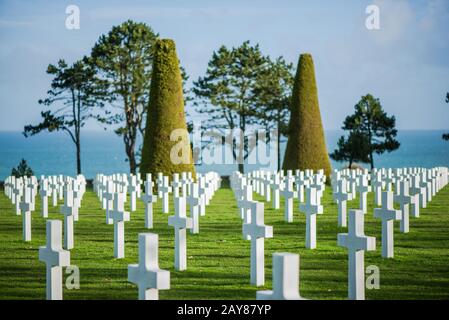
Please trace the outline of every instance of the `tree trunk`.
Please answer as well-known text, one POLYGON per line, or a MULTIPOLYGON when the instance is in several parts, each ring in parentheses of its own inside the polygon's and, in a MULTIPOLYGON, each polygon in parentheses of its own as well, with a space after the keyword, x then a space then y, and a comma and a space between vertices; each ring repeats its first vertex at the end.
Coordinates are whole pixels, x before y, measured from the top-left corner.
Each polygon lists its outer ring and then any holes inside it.
POLYGON ((280 143, 281 137, 280 128, 280 124, 278 120, 278 124, 277 141, 277 171, 279 172, 281 169, 281 156, 280 143))
POLYGON ((371 170, 375 169, 374 168, 374 166, 373 153, 374 152, 370 151, 370 162, 371 170))
POLYGON ((81 170, 81 152, 80 143, 78 139, 78 143, 76 145, 76 152, 77 168, 77 175, 80 175, 82 171, 81 170))
POLYGON ((125 149, 129 164, 130 172, 131 173, 136 175, 137 165, 134 150, 134 143, 130 138, 126 136, 126 132, 124 135, 124 137, 125 149))
POLYGON ((238 163, 238 168, 239 172, 243 174, 244 172, 244 164, 242 163, 238 163))

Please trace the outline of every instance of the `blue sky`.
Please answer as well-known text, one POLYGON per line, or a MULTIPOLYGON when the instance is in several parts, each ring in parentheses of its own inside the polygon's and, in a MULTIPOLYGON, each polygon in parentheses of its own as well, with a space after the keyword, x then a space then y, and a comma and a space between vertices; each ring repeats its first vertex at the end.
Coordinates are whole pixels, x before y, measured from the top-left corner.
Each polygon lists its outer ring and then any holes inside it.
MULTIPOLYGON (((22 130, 25 124, 38 122, 40 110, 37 100, 44 97, 51 80, 45 73, 47 65, 61 58, 73 61, 88 53, 100 35, 109 31, 111 27, 128 19, 147 23, 163 37, 175 39, 179 58, 193 81, 204 73, 212 52, 221 45, 236 46, 247 40, 260 45, 263 52, 274 57, 281 55, 296 65, 299 53, 311 52, 315 61, 321 111, 325 129, 339 129, 345 116, 350 113, 360 97, 369 92, 379 97, 386 111, 396 116, 399 129, 449 129, 449 105, 443 100, 449 88, 449 1, 443 0, 406 0, 286 1, 166 1, 79 1, 36 1, 0 0, 0 130, 22 130), (365 7, 374 3, 380 7, 380 30, 368 30, 365 26, 365 7), (81 30, 65 29, 66 7, 74 3, 80 8, 81 30)), ((93 122, 88 125, 89 130, 101 129, 93 122)))

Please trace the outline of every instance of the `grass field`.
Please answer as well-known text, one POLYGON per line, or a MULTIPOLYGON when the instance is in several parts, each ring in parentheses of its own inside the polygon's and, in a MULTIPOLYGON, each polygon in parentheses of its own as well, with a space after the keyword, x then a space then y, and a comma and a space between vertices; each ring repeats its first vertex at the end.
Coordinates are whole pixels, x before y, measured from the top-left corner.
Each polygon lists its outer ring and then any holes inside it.
MULTIPOLYGON (((255 299, 256 290, 271 289, 271 256, 273 252, 291 252, 300 254, 300 289, 302 296, 311 299, 347 299, 347 251, 336 245, 337 233, 347 231, 337 226, 337 208, 332 199, 329 186, 323 196, 324 214, 317 217, 317 250, 305 250, 305 216, 299 213, 295 202, 294 222, 289 224, 283 221, 283 208, 276 210, 271 209, 271 204, 265 204, 265 223, 274 227, 274 238, 265 240, 266 286, 257 288, 249 284, 250 260, 250 242, 242 238, 242 225, 231 189, 222 188, 215 195, 204 217, 200 221, 200 234, 187 236, 188 269, 180 273, 173 269, 174 254, 174 230, 167 225, 168 214, 162 214, 160 200, 154 208, 154 230, 144 229, 143 204, 139 201, 137 211, 131 214, 131 221, 125 224, 126 259, 113 259, 113 225, 105 225, 105 215, 95 194, 90 190, 84 195, 79 221, 75 223, 75 247, 71 252, 71 263, 78 266, 80 271, 80 290, 64 290, 64 299, 137 299, 137 287, 127 282, 127 264, 138 262, 137 249, 138 232, 153 232, 159 234, 159 263, 161 268, 171 270, 171 290, 160 291, 160 299, 255 299)), ((365 217, 365 233, 376 237, 377 251, 365 253, 365 266, 376 265, 380 270, 380 289, 366 290, 366 299, 449 299, 449 188, 447 185, 433 200, 426 209, 421 209, 421 218, 410 220, 410 234, 399 233, 399 225, 395 222, 395 259, 385 259, 380 257, 380 220, 374 219, 372 205, 365 217)), ((45 221, 40 215, 40 202, 37 196, 36 210, 32 218, 32 240, 29 244, 22 241, 22 217, 15 215, 13 206, 1 190, 0 203, 0 299, 45 299, 45 265, 38 260, 38 247, 45 244, 45 221)), ((49 204, 50 219, 62 219, 58 208, 49 204)), ((358 199, 348 205, 353 208, 358 207, 358 199)), ((368 200, 371 205, 374 199, 370 193, 368 200)))

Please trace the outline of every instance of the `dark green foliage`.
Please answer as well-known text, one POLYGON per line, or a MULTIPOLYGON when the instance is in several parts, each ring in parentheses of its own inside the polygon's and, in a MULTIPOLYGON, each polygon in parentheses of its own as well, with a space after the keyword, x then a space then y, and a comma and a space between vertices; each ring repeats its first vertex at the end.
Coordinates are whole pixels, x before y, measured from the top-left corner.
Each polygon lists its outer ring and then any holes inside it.
POLYGON ((290 116, 290 103, 292 90, 294 79, 293 68, 293 64, 287 64, 283 58, 280 57, 274 61, 269 60, 269 67, 259 73, 256 86, 254 90, 258 115, 267 132, 273 129, 277 130, 278 133, 276 137, 271 137, 271 135, 267 135, 268 138, 277 138, 277 160, 278 170, 280 170, 281 162, 281 155, 280 151, 281 137, 286 136, 288 132, 288 123, 290 116))
POLYGON ((335 149, 333 153, 330 154, 330 157, 334 160, 339 162, 344 161, 348 161, 348 167, 351 168, 354 162, 370 163, 369 154, 369 143, 364 135, 354 131, 355 132, 350 132, 348 137, 342 136, 339 139, 337 143, 337 149, 335 149))
MULTIPOLYGON (((253 46, 246 40, 241 46, 229 49, 223 46, 213 53, 204 77, 200 77, 194 84, 193 92, 198 99, 195 103, 198 112, 207 114, 208 120, 204 125, 203 129, 214 129, 224 134, 224 130, 234 130, 238 129, 244 132, 253 125, 268 124, 275 120, 274 116, 275 108, 281 109, 286 107, 283 97, 289 89, 283 78, 288 78, 288 65, 280 58, 273 62, 269 57, 263 55, 258 45, 253 46), (270 113, 269 119, 260 109, 260 105, 266 103, 270 113), (277 87, 269 88, 269 81, 277 87), (272 88, 272 92, 265 91, 272 88), (276 94, 280 95, 275 99, 276 94)), ((250 144, 248 134, 245 134, 242 144, 239 138, 227 139, 225 143, 232 143, 231 148, 233 157, 239 164, 239 171, 244 172, 244 162, 256 145, 250 144)), ((280 115, 281 122, 284 116, 280 115)), ((279 110, 281 114, 285 110, 279 110)))
POLYGON ((153 46, 158 36, 149 26, 143 23, 137 23, 129 20, 115 27, 105 35, 101 35, 97 42, 92 49, 90 61, 107 83, 109 98, 113 100, 114 108, 106 109, 104 116, 97 118, 103 125, 120 125, 114 132, 122 137, 125 145, 125 150, 131 173, 135 173, 138 166, 138 160, 136 154, 136 146, 138 134, 143 135, 145 128, 147 106, 149 101, 149 95, 151 82, 153 58, 153 46))
POLYGON ((25 159, 22 158, 22 159, 18 165, 17 167, 12 169, 11 175, 16 177, 17 178, 27 176, 25 177, 30 177, 34 175, 33 171, 28 165, 25 159))
POLYGON ((142 151, 142 159, 140 167, 141 174, 152 173, 154 177, 158 172, 162 172, 166 175, 170 176, 176 172, 181 172, 185 171, 194 173, 194 167, 192 153, 189 140, 187 142, 189 163, 183 163, 177 164, 173 163, 170 155, 172 150, 179 142, 169 140, 173 130, 182 129, 187 133, 187 128, 184 109, 184 103, 181 74, 175 46, 174 40, 164 39, 156 41, 155 45, 153 69, 146 127, 142 151))
POLYGON ((393 116, 389 117, 382 108, 379 99, 375 98, 370 94, 366 94, 355 106, 355 114, 346 117, 342 129, 351 132, 357 132, 357 134, 363 135, 368 143, 368 149, 363 148, 369 158, 371 169, 374 168, 374 164, 373 153, 380 154, 393 151, 399 148, 400 144, 395 138, 397 134, 397 130, 395 128, 395 117, 393 116))
POLYGON ((63 59, 59 60, 57 65, 50 64, 47 69, 47 73, 53 76, 51 88, 47 93, 49 97, 39 100, 39 104, 49 107, 55 105, 55 110, 41 111, 42 122, 36 125, 25 125, 23 134, 27 137, 34 135, 46 130, 50 132, 59 131, 64 131, 68 133, 76 147, 77 173, 81 175, 81 129, 85 124, 86 120, 93 117, 97 117, 98 113, 94 107, 103 107, 102 100, 107 100, 105 83, 97 78, 95 70, 87 63, 87 58, 83 58, 69 67, 63 59))
POLYGON ((329 158, 327 151, 319 106, 313 59, 310 54, 301 54, 299 58, 298 66, 294 84, 291 101, 291 114, 288 132, 288 140, 283 165, 283 170, 307 169, 311 169, 315 170, 324 169, 325 175, 329 177, 331 170, 329 158))

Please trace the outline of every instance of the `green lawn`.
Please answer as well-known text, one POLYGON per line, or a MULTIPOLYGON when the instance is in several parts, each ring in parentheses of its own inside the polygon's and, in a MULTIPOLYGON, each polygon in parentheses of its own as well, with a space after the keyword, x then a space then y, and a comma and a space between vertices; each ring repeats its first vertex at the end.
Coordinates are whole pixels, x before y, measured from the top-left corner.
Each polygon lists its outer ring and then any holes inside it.
MULTIPOLYGON (((273 252, 291 252, 300 254, 300 289, 302 296, 312 299, 345 299, 347 295, 347 251, 336 245, 337 233, 347 231, 337 226, 337 208, 331 197, 331 191, 328 186, 323 199, 324 214, 317 217, 317 250, 305 250, 305 216, 299 213, 295 202, 294 222, 289 224, 283 221, 283 210, 272 210, 270 204, 265 204, 265 223, 274 227, 274 238, 265 240, 266 272, 266 286, 257 288, 249 284, 249 266, 250 242, 242 239, 242 225, 231 189, 221 188, 213 198, 205 216, 200 219, 200 235, 187 234, 188 270, 179 273, 173 270, 174 250, 174 230, 167 225, 168 214, 162 214, 160 200, 154 208, 154 230, 144 229, 143 204, 139 201, 137 211, 131 214, 131 221, 125 224, 126 250, 126 259, 113 259, 113 225, 105 225, 105 214, 92 190, 85 193, 80 212, 80 220, 75 223, 75 247, 71 252, 71 262, 80 268, 80 290, 64 290, 64 299, 137 299, 137 287, 127 282, 127 264, 137 263, 137 234, 143 232, 154 232, 159 234, 159 259, 160 267, 171 271, 171 290, 160 291, 160 299, 255 299, 256 290, 271 289, 271 256, 273 252)), ((410 220, 410 234, 399 233, 399 224, 395 223, 395 259, 385 259, 380 257, 380 220, 374 219, 372 205, 365 217, 365 234, 376 237, 377 251, 365 253, 365 266, 376 265, 380 268, 380 290, 366 290, 366 299, 449 299, 449 187, 445 187, 425 209, 421 209, 421 218, 410 220)), ((1 189, 0 203, 0 299, 45 299, 45 265, 38 260, 38 247, 45 244, 45 221, 40 215, 40 203, 38 198, 32 221, 32 243, 22 242, 21 226, 22 218, 14 214, 14 208, 1 189)), ((58 207, 52 207, 50 200, 50 219, 62 219, 58 207)), ((358 207, 358 199, 350 203, 350 207, 358 207)), ((374 199, 371 192, 368 199, 371 205, 374 199)))

